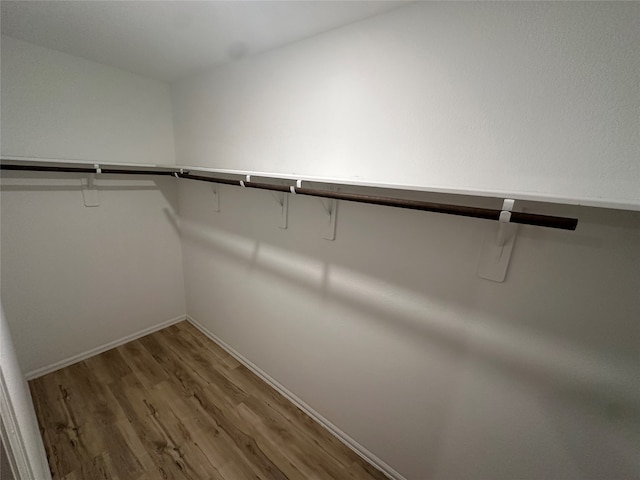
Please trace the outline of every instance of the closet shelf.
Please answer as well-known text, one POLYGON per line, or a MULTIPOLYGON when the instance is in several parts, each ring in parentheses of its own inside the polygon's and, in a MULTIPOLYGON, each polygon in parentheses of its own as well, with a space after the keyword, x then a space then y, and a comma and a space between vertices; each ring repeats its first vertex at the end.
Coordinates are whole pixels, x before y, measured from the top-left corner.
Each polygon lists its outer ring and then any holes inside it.
MULTIPOLYGON (((214 170, 195 167, 154 166, 142 165, 53 160, 28 160, 6 157, 1 157, 0 170, 17 171, 64 172, 73 173, 133 175, 160 175, 192 180, 223 184, 332 199, 455 215, 498 221, 504 223, 513 223, 568 230, 576 230, 578 219, 504 210, 447 204, 380 196, 341 192, 302 187, 302 182, 328 183, 338 186, 361 186, 390 189, 400 187, 390 184, 377 184, 337 181, 312 177, 301 177, 260 173, 247 174, 243 172, 228 170, 214 170), (251 181, 252 176, 281 180, 293 181, 296 185, 283 185, 251 181), (242 179, 224 178, 215 175, 229 175, 242 176, 242 179)), ((434 190, 428 191, 438 193, 474 195, 471 191, 434 190)), ((427 191, 423 188, 417 188, 413 190, 427 191)), ((403 190, 412 190, 404 186, 403 190)))

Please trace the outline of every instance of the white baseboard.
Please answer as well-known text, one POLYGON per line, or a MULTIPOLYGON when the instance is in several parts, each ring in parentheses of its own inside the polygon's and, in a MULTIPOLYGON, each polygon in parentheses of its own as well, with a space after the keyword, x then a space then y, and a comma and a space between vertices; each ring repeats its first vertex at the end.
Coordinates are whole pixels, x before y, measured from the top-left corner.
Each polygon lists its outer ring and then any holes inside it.
POLYGON ((263 380, 288 399, 337 438, 343 443, 375 468, 379 470, 392 480, 405 480, 407 479, 379 458, 337 427, 265 372, 198 322, 191 316, 187 315, 187 320, 205 335, 216 343, 263 380))
POLYGON ((116 347, 137 339, 186 319, 186 315, 179 316, 165 321, 108 343, 62 360, 47 366, 36 369, 26 373, 25 377, 28 381, 39 377, 94 356, 116 347))

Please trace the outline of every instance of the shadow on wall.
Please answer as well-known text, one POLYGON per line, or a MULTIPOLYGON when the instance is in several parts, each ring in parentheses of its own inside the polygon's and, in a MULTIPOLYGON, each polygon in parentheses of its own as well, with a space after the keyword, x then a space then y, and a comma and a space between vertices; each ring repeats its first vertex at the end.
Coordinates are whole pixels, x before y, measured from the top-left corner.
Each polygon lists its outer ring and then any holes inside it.
MULTIPOLYGON (((20 191, 49 192, 78 191, 79 201, 82 202, 83 181, 86 181, 89 175, 85 174, 69 173, 59 174, 43 172, 30 172, 2 171, 1 176, 0 191, 20 191)), ((171 178, 163 178, 151 175, 139 175, 134 178, 120 175, 99 174, 94 181, 98 191, 132 191, 155 190, 160 191, 172 208, 177 209, 176 180, 171 178)))
MULTIPOLYGON (((544 213, 561 215, 578 210, 581 225, 576 233, 521 227, 506 283, 499 284, 478 279, 475 270, 483 233, 494 230, 493 222, 398 210, 341 203, 337 241, 326 242, 313 230, 323 218, 318 199, 299 197, 290 202, 290 229, 277 229, 277 203, 258 192, 222 188, 224 203, 219 213, 213 213, 205 197, 181 196, 181 219, 165 211, 182 236, 184 252, 194 248, 205 254, 192 257, 212 263, 195 267, 221 269, 215 273, 224 284, 226 272, 234 271, 236 286, 225 294, 244 296, 242 284, 258 277, 287 296, 311 299, 309 308, 323 309, 332 303, 353 312, 348 321, 368 322, 367 329, 377 330, 391 338, 401 336, 403 344, 421 349, 447 350, 452 358, 461 358, 462 367, 448 370, 452 387, 444 387, 430 405, 440 411, 428 426, 433 442, 422 446, 424 463, 436 477, 440 455, 455 416, 460 393, 454 386, 463 382, 468 369, 481 368, 502 372, 503 377, 535 394, 535 402, 566 453, 585 473, 585 478, 604 478, 612 472, 636 473, 639 469, 631 446, 640 431, 640 387, 635 320, 640 311, 636 295, 640 280, 633 264, 640 256, 640 214, 573 207, 544 206, 544 213), (616 284, 616 275, 623 275, 627 283, 616 284), (604 311, 609 301, 617 304, 604 311)), ((528 440, 514 428, 509 441, 525 448, 528 440)), ((200 185, 193 188, 206 196, 207 187, 200 185)), ((357 348, 358 338, 350 340, 349 348, 357 348)), ((477 409, 472 398, 466 408, 477 409)), ((534 451, 522 455, 535 457, 534 451)))
POLYGON ((381 328, 402 329, 403 334, 410 339, 435 341, 452 350, 473 352, 518 376, 525 375, 531 381, 554 385, 575 399, 596 399, 606 405, 611 405, 611 399, 615 399, 614 405, 640 419, 640 386, 635 365, 610 358, 586 349, 498 321, 465 305, 458 305, 405 289, 381 279, 357 272, 349 268, 288 251, 260 241, 200 223, 176 218, 168 211, 164 211, 175 226, 180 230, 183 240, 223 255, 248 271, 258 269, 288 283, 291 288, 301 288, 364 314, 370 319, 379 323, 381 328))

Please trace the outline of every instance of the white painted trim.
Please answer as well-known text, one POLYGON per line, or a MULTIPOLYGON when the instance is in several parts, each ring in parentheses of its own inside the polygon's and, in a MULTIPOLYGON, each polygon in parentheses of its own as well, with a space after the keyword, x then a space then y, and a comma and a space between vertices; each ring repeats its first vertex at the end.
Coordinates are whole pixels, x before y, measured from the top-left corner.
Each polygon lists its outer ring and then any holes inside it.
POLYGON ((184 314, 126 336, 108 343, 67 358, 47 366, 30 371, 25 376, 28 381, 39 377, 94 356, 149 334, 157 331, 186 319, 188 317, 184 314))
POLYGON ((237 360, 297 406, 303 411, 337 438, 367 462, 393 480, 408 480, 398 472, 351 437, 345 433, 298 397, 278 382, 268 374, 198 322, 192 317, 187 315, 187 320, 205 335, 225 350, 237 360))
POLYGON ((35 478, 24 441, 9 393, 1 370, 0 373, 0 436, 8 457, 11 469, 13 474, 16 478, 34 480, 35 478))

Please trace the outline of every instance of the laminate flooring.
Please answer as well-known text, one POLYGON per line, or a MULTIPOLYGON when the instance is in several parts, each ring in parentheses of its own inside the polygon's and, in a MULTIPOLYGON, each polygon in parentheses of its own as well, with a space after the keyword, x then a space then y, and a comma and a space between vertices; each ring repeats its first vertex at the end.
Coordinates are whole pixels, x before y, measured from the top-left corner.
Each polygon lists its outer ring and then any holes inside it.
POLYGON ((171 479, 212 479, 221 480, 270 479, 386 479, 384 475, 372 467, 294 405, 237 361, 188 322, 185 321, 31 381, 30 386, 53 478, 69 480, 101 479, 136 480, 171 479))

